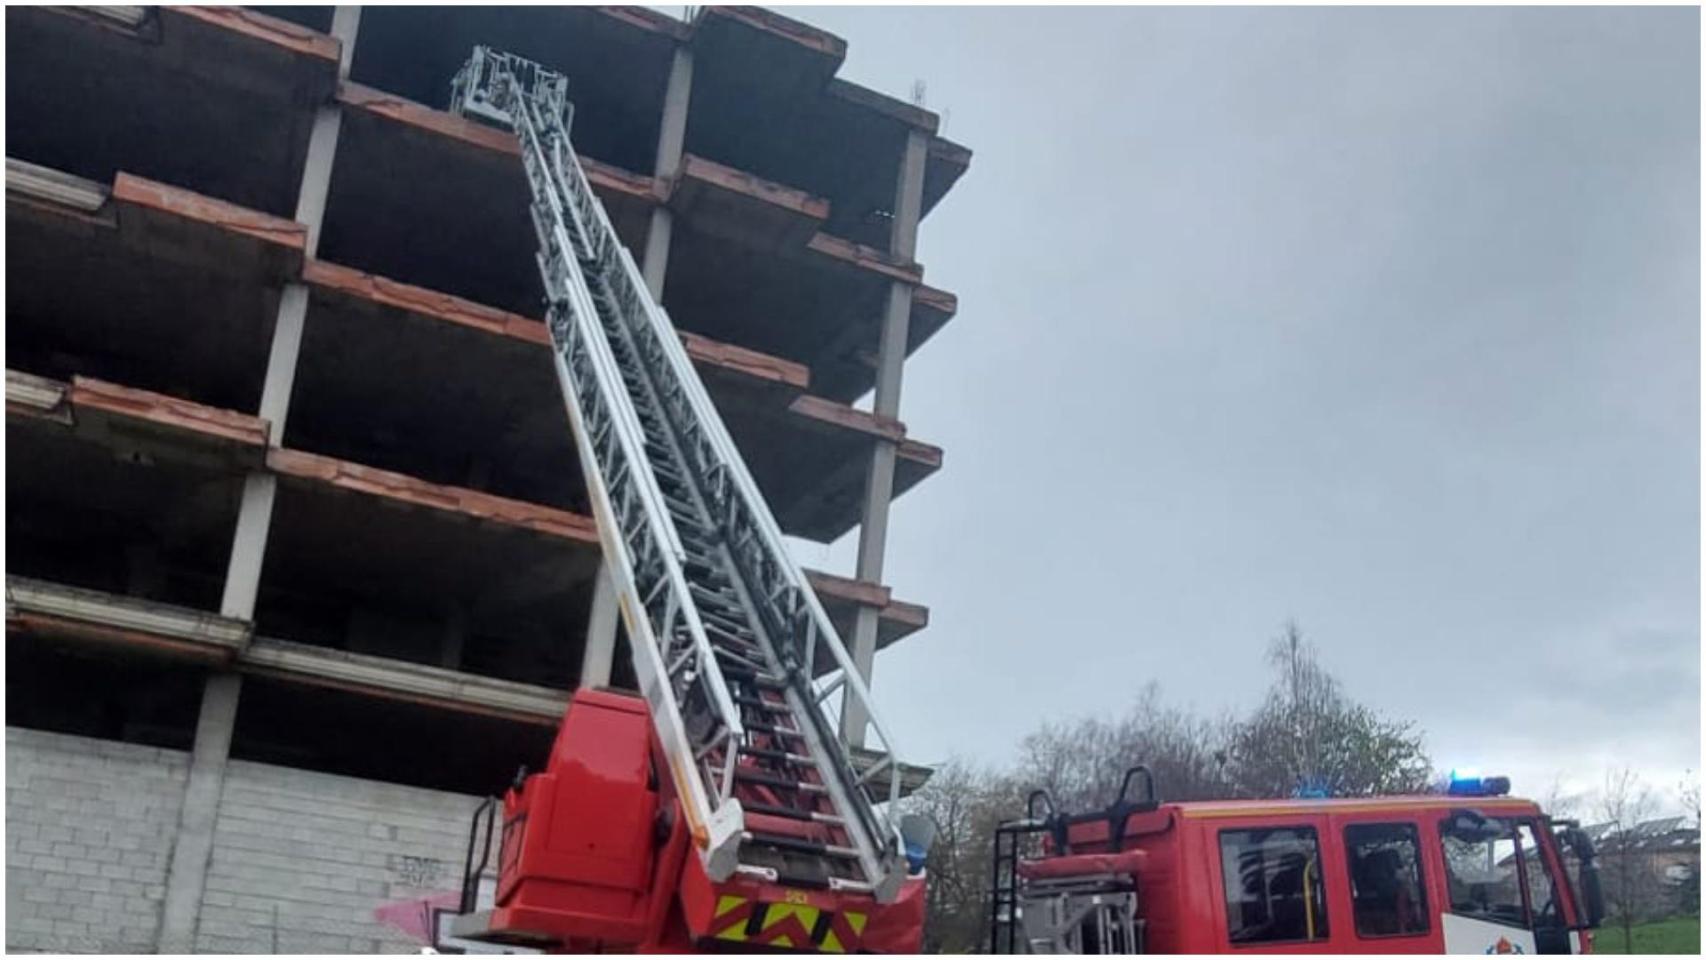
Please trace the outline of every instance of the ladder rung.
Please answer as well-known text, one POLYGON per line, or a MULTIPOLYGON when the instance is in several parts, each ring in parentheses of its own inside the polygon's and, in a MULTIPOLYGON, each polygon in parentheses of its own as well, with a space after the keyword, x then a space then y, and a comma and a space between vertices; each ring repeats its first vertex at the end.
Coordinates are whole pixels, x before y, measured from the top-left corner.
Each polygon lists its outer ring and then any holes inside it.
MULTIPOLYGON (((734 631, 745 631, 745 625, 720 616, 714 612, 700 609, 701 621, 711 621, 727 630, 734 631)), ((736 634, 747 638, 751 634, 736 634)))
POLYGON ((757 645, 745 639, 740 639, 724 634, 713 631, 707 631, 713 634, 711 641, 713 649, 727 650, 745 658, 755 664, 761 662, 763 652, 757 645))
POLYGON ((827 793, 824 785, 788 779, 752 769, 737 766, 734 773, 735 779, 776 789, 795 790, 806 793, 827 793))
POLYGON ((689 589, 696 599, 721 603, 731 609, 739 610, 739 598, 731 592, 710 589, 697 583, 689 584, 689 589))
MULTIPOLYGON (((762 687, 774 690, 786 689, 786 681, 781 677, 762 671, 758 666, 743 658, 725 667, 725 674, 732 679, 743 681, 762 687)), ((721 648, 713 647, 714 652, 728 656, 739 657, 732 652, 721 648)))
POLYGON ((778 689, 775 679, 763 670, 763 666, 737 651, 713 644, 713 653, 719 657, 724 675, 730 681, 743 682, 770 689, 778 689))
POLYGON ((798 730, 760 722, 750 722, 742 724, 746 731, 776 736, 781 736, 799 739, 804 739, 804 735, 798 730))
POLYGON ((746 811, 800 821, 806 821, 835 826, 843 825, 845 821, 841 817, 810 810, 787 806, 776 805, 746 800, 742 800, 742 809, 746 811))
POLYGON ((855 848, 825 843, 818 841, 778 834, 762 833, 748 830, 744 832, 742 839, 747 842, 758 843, 777 848, 821 856, 834 857, 844 859, 857 859, 859 855, 855 848))
POLYGON ((738 748, 741 755, 778 762, 802 765, 816 766, 818 761, 808 755, 791 753, 786 751, 767 748, 744 746, 738 748))

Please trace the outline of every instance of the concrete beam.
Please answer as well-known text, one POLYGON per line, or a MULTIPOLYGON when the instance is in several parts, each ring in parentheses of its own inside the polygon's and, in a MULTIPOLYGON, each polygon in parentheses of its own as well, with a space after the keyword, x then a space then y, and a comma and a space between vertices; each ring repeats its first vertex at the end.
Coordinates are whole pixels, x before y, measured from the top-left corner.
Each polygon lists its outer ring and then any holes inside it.
POLYGON ((6 407, 8 415, 43 419, 67 426, 74 422, 69 400, 69 384, 9 369, 6 372, 6 407))
POLYGON ((164 256, 188 257, 194 262, 205 262, 213 249, 226 258, 235 255, 259 258, 272 276, 293 276, 299 271, 306 249, 308 228, 302 224, 120 171, 111 187, 111 200, 116 206, 119 231, 148 245, 164 256))
POLYGON ((29 422, 53 424, 90 440, 171 460, 227 470, 260 466, 269 433, 269 425, 259 418, 147 391, 80 376, 66 383, 11 370, 7 374, 7 413, 29 422))
POLYGON ((549 335, 542 323, 535 319, 477 303, 471 300, 318 259, 310 259, 303 267, 302 282, 316 291, 355 300, 542 346, 549 346, 549 335))
POLYGON ((451 669, 269 638, 258 638, 242 655, 240 666, 244 673, 260 674, 307 685, 340 689, 380 698, 420 704, 446 710, 539 725, 554 725, 568 703, 566 693, 548 688, 478 676, 451 669))
POLYGON ((7 632, 23 637, 43 637, 93 644, 134 654, 175 656, 316 686, 332 687, 459 712, 480 714, 536 724, 555 724, 566 703, 565 691, 471 674, 452 669, 265 637, 254 637, 251 622, 184 607, 15 576, 7 576, 7 632))
POLYGON ((237 447, 264 448, 272 436, 271 426, 265 419, 209 406, 154 392, 114 384, 88 377, 74 376, 67 395, 72 408, 80 421, 122 420, 132 425, 145 425, 159 432, 201 443, 212 441, 237 447))
POLYGON ((820 231, 831 210, 828 200, 698 156, 684 155, 669 194, 669 208, 706 235, 720 237, 764 250, 793 251, 807 246, 820 231))
MULTIPOLYGON (((185 608, 12 576, 7 578, 9 631, 24 636, 64 636, 63 629, 82 631, 72 639, 91 639, 91 632, 109 632, 98 641, 130 652, 156 653, 159 639, 176 639, 220 654, 235 670, 301 684, 337 689, 449 711, 546 726, 557 723, 568 700, 564 690, 479 676, 445 668, 264 637, 251 637, 250 624, 185 608)), ((204 698, 196 743, 227 749, 236 702, 235 673, 215 675, 204 698)), ((212 763, 213 752, 202 753, 200 777, 193 770, 197 758, 192 756, 191 808, 184 815, 193 835, 202 836, 209 794, 216 799, 223 766, 212 763)), ((206 862, 197 842, 174 853, 168 885, 193 886, 198 866, 204 872, 206 862)), ((193 936, 193 922, 169 895, 174 921, 169 937, 193 936)), ((903 792, 918 788, 929 770, 903 766, 903 792)), ((874 759, 868 754, 855 755, 855 766, 861 768, 874 759)), ((182 941, 163 939, 162 951, 182 941)))
POLYGON ((725 343, 685 331, 677 331, 691 359, 702 367, 712 367, 753 379, 774 384, 791 391, 805 391, 810 384, 809 369, 804 365, 743 347, 725 343))
POLYGON ((268 469, 281 476, 301 479, 386 500, 593 545, 598 543, 595 523, 591 519, 565 510, 506 498, 476 490, 435 483, 326 456, 281 448, 270 451, 266 461, 268 469))
MULTIPOLYGON (((340 61, 346 70, 350 51, 353 46, 353 26, 347 34, 338 32, 336 19, 332 36, 243 7, 184 7, 161 8, 173 16, 222 29, 311 59, 323 61, 340 61)), ((340 11, 360 8, 339 7, 340 11)))
POLYGON ((193 609, 16 576, 6 577, 6 612, 9 631, 149 650, 213 662, 230 662, 249 642, 251 627, 246 621, 193 609))
POLYGON ((94 213, 105 205, 110 195, 109 187, 98 182, 60 171, 8 157, 6 161, 6 190, 9 195, 16 194, 45 204, 61 206, 83 213, 94 213))

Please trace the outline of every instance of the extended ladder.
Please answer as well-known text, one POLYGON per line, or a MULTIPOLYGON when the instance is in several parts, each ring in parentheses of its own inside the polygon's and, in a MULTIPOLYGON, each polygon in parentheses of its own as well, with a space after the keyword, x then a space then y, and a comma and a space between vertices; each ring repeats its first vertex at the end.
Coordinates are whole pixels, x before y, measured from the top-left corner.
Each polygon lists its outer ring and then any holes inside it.
POLYGON ((885 903, 895 895, 906 872, 895 809, 901 777, 892 745, 852 660, 784 544, 782 534, 696 374, 666 313, 653 299, 593 193, 568 138, 571 114, 565 77, 525 60, 479 46, 453 83, 452 110, 504 125, 517 133, 530 190, 556 365, 606 560, 618 597, 639 680, 708 876, 717 881, 739 874, 773 882, 869 892, 885 903), (859 771, 835 724, 836 697, 864 706, 874 740, 869 763, 859 771), (887 773, 881 797, 870 786, 887 773))

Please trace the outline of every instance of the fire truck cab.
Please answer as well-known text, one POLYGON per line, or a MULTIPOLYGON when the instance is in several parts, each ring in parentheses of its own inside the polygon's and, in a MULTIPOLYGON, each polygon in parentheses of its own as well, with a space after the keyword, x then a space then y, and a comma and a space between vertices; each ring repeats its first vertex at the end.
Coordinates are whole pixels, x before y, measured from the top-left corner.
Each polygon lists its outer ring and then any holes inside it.
POLYGON ((1456 778, 1446 795, 1160 803, 1147 768, 1128 770, 1118 799, 1106 810, 1077 814, 1059 813, 1044 790, 1032 793, 1025 817, 997 828, 990 949, 997 953, 1586 953, 1604 910, 1592 845, 1577 823, 1551 819, 1531 801, 1509 797, 1505 778, 1456 778), (1127 796, 1140 779, 1147 791, 1139 800, 1127 796))

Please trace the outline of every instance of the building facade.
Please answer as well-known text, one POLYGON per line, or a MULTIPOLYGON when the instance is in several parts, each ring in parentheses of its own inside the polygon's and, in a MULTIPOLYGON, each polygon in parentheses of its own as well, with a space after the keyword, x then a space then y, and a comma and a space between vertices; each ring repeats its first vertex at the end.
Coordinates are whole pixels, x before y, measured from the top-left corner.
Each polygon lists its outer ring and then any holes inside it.
MULTIPOLYGON (((918 224, 969 166, 969 151, 939 136, 933 113, 837 78, 846 44, 811 26, 755 8, 703 8, 687 21, 639 8, 8 8, 7 13, 7 946, 13 950, 331 952, 413 949, 427 904, 458 889, 472 807, 543 757, 571 689, 632 682, 543 328, 525 181, 512 136, 444 112, 452 76, 476 43, 534 58, 569 77, 577 148, 617 228, 667 309, 785 533, 822 543, 859 531, 855 569, 809 575, 867 678, 877 650, 925 627, 927 609, 892 595, 881 574, 890 501, 941 468, 942 450, 912 436, 898 414, 905 359, 955 315, 954 295, 927 285, 915 256, 918 224)), ((845 717, 845 736, 860 743, 864 718, 845 717)))

